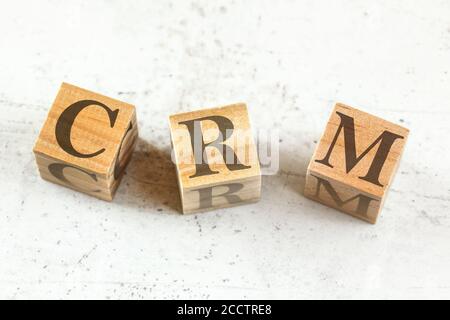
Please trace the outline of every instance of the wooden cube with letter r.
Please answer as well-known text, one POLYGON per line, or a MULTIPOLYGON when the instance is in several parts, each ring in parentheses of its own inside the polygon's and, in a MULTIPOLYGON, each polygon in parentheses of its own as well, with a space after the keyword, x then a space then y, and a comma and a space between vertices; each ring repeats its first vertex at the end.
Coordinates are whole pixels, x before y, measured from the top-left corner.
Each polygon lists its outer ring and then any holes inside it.
POLYGON ((336 104, 322 137, 319 142, 308 168, 306 180, 305 196, 335 208, 371 223, 375 223, 385 200, 387 192, 394 176, 408 136, 409 130, 400 126, 343 104, 336 104))
POLYGON ((138 133, 135 108, 133 105, 116 100, 63 82, 51 108, 33 150, 35 154, 37 164, 42 178, 49 181, 86 193, 104 200, 112 200, 126 166, 129 161, 136 142, 138 133))
POLYGON ((252 135, 247 108, 245 104, 235 104, 222 107, 178 114, 169 117, 173 149, 173 158, 176 165, 183 213, 191 213, 218 208, 227 207, 259 200, 261 191, 261 173, 255 143, 252 135))

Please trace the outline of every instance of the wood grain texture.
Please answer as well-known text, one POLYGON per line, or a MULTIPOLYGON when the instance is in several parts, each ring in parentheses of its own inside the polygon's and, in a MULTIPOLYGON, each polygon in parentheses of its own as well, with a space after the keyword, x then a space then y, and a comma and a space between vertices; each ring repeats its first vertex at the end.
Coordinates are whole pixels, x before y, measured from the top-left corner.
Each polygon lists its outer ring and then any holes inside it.
POLYGON ((138 133, 135 108, 131 105, 63 82, 33 149, 38 167, 42 178, 100 198, 106 200, 112 200, 124 170, 131 157, 137 139, 138 133), (69 113, 70 109, 75 112, 69 113))
POLYGON ((169 117, 172 142, 182 203, 182 213, 190 213, 258 201, 260 197, 261 187, 261 175, 258 157, 250 126, 247 108, 245 104, 235 104, 227 106, 178 114, 169 117), (200 159, 195 155, 200 154, 200 159), (203 167, 198 166, 203 163, 203 167))
POLYGON ((331 114, 322 137, 315 151, 308 167, 306 180, 305 191, 306 196, 372 223, 376 221, 397 168, 410 130, 346 105, 338 103, 331 114))

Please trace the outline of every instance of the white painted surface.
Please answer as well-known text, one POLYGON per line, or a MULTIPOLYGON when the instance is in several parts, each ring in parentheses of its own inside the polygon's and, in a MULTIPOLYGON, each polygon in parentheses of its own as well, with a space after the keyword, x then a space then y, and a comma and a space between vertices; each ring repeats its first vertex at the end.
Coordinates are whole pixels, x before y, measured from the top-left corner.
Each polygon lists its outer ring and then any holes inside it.
POLYGON ((449 1, 207 1, 197 1, 2 1, 0 13, 0 197, 0 298, 424 298, 450 298, 449 136, 450 110, 450 5, 449 1), (173 168, 166 156, 170 146, 167 117, 171 113, 238 102, 247 101, 255 128, 279 128, 281 141, 280 174, 263 178, 263 196, 260 203, 192 216, 182 216, 175 210, 179 200, 173 168), (69 82, 137 105, 141 142, 113 203, 107 203, 40 180, 31 150, 61 81, 69 82), (374 227, 304 198, 301 193, 306 166, 335 101, 347 103, 412 129, 402 162, 378 224, 374 227))

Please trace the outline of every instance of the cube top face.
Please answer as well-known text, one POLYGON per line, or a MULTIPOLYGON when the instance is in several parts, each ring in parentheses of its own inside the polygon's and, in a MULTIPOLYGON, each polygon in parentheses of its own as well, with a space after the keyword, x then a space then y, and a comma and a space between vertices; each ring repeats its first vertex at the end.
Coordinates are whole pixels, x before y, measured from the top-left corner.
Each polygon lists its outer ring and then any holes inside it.
POLYGON ((343 104, 336 104, 308 168, 308 171, 318 173, 332 180, 349 185, 363 193, 369 194, 375 197, 382 198, 390 184, 394 175, 410 130, 343 104))
POLYGON ((256 148, 252 134, 246 104, 235 104, 226 106, 173 115, 169 117, 174 152, 181 190, 203 186, 210 186, 220 183, 260 176, 260 168, 256 148))
POLYGON ((135 106, 68 84, 63 83, 49 112, 48 116, 35 145, 33 152, 59 160, 98 174, 107 176, 111 175, 114 168, 114 163, 123 139, 127 133, 131 122, 135 116, 135 106))

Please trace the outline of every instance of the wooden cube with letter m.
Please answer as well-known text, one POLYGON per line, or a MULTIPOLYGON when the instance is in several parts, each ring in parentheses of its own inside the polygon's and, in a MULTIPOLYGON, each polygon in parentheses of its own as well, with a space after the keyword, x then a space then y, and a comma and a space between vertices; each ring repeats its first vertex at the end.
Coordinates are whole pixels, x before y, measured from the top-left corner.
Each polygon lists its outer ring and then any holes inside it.
POLYGON ((37 164, 42 178, 49 181, 74 189, 105 200, 112 200, 126 166, 129 161, 136 142, 138 133, 135 108, 134 106, 63 82, 34 147, 37 164))
POLYGON ((408 129, 342 104, 336 104, 327 125, 324 133, 316 149, 308 168, 306 180, 305 196, 340 210, 371 223, 375 223, 385 200, 387 192, 395 173, 409 133, 408 129))
POLYGON ((246 104, 236 104, 228 106, 178 114, 169 117, 173 149, 173 159, 176 165, 183 213, 191 213, 218 208, 227 207, 259 200, 261 191, 261 175, 258 157, 250 126, 246 104))

